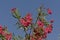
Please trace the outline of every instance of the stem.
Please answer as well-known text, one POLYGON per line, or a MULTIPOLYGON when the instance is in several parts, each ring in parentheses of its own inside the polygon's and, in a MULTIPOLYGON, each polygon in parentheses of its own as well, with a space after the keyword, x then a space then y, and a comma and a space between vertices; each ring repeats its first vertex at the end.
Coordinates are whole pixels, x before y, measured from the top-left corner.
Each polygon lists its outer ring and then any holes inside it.
POLYGON ((31 23, 31 26, 29 36, 29 40, 30 40, 30 36, 32 27, 33 27, 31 23))
POLYGON ((35 23, 35 25, 39 17, 39 14, 38 16, 35 23))
POLYGON ((42 5, 40 8, 40 12, 39 12, 35 23, 36 25, 37 19, 38 21, 40 14, 41 16, 42 9, 42 5))
POLYGON ((25 36, 25 40, 27 40, 27 35, 28 35, 25 28, 24 29, 25 34, 26 32, 25 36))

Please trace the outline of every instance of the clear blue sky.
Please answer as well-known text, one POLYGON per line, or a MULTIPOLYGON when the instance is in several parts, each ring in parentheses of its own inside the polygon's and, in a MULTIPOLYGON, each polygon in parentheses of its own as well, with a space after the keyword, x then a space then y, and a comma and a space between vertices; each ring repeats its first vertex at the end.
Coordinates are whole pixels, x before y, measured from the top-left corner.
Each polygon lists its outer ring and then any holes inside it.
POLYGON ((35 18, 37 14, 37 13, 36 9, 42 4, 44 4, 45 7, 48 7, 52 9, 53 13, 52 15, 47 18, 49 19, 53 18, 54 20, 55 21, 53 27, 54 25, 53 30, 53 31, 50 35, 49 33, 47 40, 59 40, 59 37, 58 39, 60 32, 60 7, 59 3, 60 5, 60 0, 0 0, 0 24, 3 25, 7 25, 10 32, 14 32, 16 35, 21 33, 22 35, 20 36, 24 36, 24 32, 21 30, 17 30, 17 26, 15 24, 17 20, 16 19, 12 17, 11 12, 11 8, 15 8, 14 7, 18 8, 19 11, 22 17, 23 16, 28 12, 31 12, 33 16, 34 20, 35 18), (19 32, 18 33, 18 31, 19 31, 19 32))

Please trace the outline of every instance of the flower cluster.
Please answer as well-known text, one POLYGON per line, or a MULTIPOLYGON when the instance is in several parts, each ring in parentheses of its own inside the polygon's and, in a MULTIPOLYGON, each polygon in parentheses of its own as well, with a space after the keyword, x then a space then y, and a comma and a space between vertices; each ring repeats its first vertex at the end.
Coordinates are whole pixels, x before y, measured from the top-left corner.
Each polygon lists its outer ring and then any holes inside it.
POLYGON ((0 36, 2 38, 2 40, 5 40, 6 39, 6 40, 11 40, 12 37, 12 34, 11 33, 9 33, 0 25, 0 36), (2 37, 4 37, 2 38, 2 37), (4 38, 4 39, 3 39, 4 38))
POLYGON ((20 24, 21 26, 24 30, 26 34, 25 36, 25 40, 42 40, 47 38, 48 34, 52 32, 53 27, 52 24, 54 22, 53 18, 52 21, 51 19, 49 23, 45 18, 46 15, 49 14, 51 15, 52 13, 52 11, 49 7, 47 10, 47 14, 43 12, 46 12, 43 10, 46 10, 42 7, 41 6, 38 14, 37 19, 35 23, 32 22, 32 17, 30 13, 28 13, 25 17, 21 18, 21 17, 18 13, 16 8, 14 8, 12 9, 13 17, 17 18, 18 20, 18 24, 20 28, 20 24), (26 27, 29 31, 30 29, 30 33, 28 34, 26 29, 25 29, 26 27), (32 34, 31 36, 31 32, 32 30, 32 34), (28 27, 29 25, 29 29, 28 27))
MULTIPOLYGON (((41 15, 40 16, 41 18, 40 18, 37 20, 37 27, 36 28, 34 28, 33 35, 31 36, 31 40, 43 40, 43 39, 46 39, 48 34, 52 32, 52 29, 53 29, 52 24, 55 21, 52 19, 52 20, 50 20, 50 23, 46 22, 46 20, 44 19, 44 17, 41 17, 41 15), (48 23, 47 25, 45 24, 48 23), (43 19, 43 20, 40 20, 43 19), (46 23, 45 22, 46 22, 46 23)), ((52 14, 52 11, 50 9, 47 10, 48 11, 48 14, 52 14)), ((41 12, 40 14, 42 14, 41 12)))
POLYGON ((30 23, 31 25, 32 19, 31 14, 28 13, 24 18, 20 18, 20 23, 25 27, 29 26, 30 23))
MULTIPOLYGON (((37 39, 38 40, 42 40, 46 38, 48 36, 46 35, 52 32, 52 25, 49 24, 46 28, 42 27, 37 27, 34 29, 34 33, 32 38, 37 39)), ((33 40, 34 39, 32 39, 32 40, 33 40)))

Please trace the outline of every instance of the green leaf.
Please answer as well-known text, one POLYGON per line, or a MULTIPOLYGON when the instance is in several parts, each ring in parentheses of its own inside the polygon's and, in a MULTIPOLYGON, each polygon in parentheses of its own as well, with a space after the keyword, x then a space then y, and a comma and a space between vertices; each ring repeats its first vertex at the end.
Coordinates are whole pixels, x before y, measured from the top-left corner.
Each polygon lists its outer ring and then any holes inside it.
POLYGON ((12 16, 15 18, 20 19, 20 17, 21 17, 17 11, 14 13, 12 13, 12 16))
POLYGON ((16 16, 12 14, 13 17, 16 18, 18 18, 16 16))

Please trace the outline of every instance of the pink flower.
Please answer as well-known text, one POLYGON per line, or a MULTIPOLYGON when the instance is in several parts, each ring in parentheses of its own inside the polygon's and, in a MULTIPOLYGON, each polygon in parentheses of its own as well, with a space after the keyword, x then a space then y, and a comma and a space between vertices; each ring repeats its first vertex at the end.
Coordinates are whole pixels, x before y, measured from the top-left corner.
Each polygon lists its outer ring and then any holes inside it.
POLYGON ((53 19, 49 21, 52 23, 55 21, 53 19))
POLYGON ((31 25, 32 18, 30 13, 28 13, 25 17, 25 18, 29 25, 30 23, 31 25))
POLYGON ((38 20, 37 23, 39 27, 43 27, 44 26, 43 22, 42 22, 38 20))
POLYGON ((27 27, 28 25, 26 21, 26 19, 25 21, 22 17, 20 20, 20 22, 23 26, 27 27))
POLYGON ((42 37, 39 37, 38 40, 42 40, 42 37))
POLYGON ((48 8, 47 10, 48 14, 52 14, 52 10, 48 8))
POLYGON ((29 20, 25 21, 29 24, 33 23, 29 20))
POLYGON ((32 19, 31 14, 27 14, 25 17, 20 19, 20 23, 24 26, 26 27, 30 25, 28 24, 31 24, 32 19))
POLYGON ((53 32, 52 31, 52 25, 49 25, 48 28, 49 29, 48 32, 49 33, 53 32))
POLYGON ((6 34, 5 38, 7 39, 5 40, 11 40, 12 36, 11 32, 10 34, 6 34))
POLYGON ((2 31, 2 35, 5 36, 7 33, 8 32, 2 31))
POLYGON ((46 34, 47 33, 51 33, 52 31, 52 25, 49 24, 45 29, 46 34))
POLYGON ((47 38, 47 33, 45 31, 44 34, 43 33, 42 38, 47 38))
POLYGON ((31 14, 29 13, 24 17, 27 19, 32 20, 31 14))
POLYGON ((33 38, 31 35, 30 40, 35 40, 34 37, 33 38))
POLYGON ((2 34, 3 30, 2 26, 0 24, 0 34, 2 34))
POLYGON ((13 14, 14 13, 16 12, 16 8, 14 8, 11 10, 13 14))

